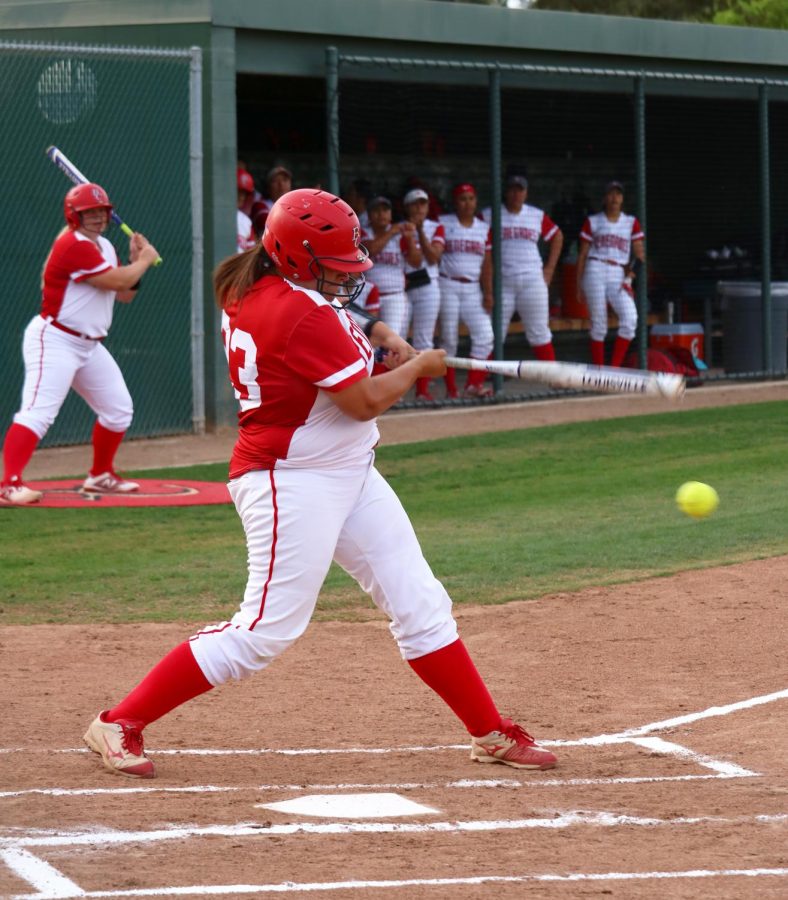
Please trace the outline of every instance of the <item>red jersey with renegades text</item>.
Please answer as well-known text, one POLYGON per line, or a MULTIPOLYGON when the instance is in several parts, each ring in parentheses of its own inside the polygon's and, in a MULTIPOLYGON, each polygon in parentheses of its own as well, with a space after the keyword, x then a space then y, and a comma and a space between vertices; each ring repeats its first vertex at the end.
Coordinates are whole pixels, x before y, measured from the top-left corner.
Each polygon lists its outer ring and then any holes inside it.
POLYGON ((76 231, 70 230, 61 234, 55 241, 45 264, 42 281, 42 298, 41 315, 45 318, 51 318, 76 331, 95 337, 103 337, 107 335, 112 320, 116 291, 102 290, 85 283, 87 279, 116 267, 118 263, 116 251, 110 241, 99 235, 97 245, 89 238, 76 231))
POLYGON ((344 310, 337 310, 316 291, 306 290, 278 276, 265 276, 235 305, 222 314, 222 336, 227 356, 231 381, 240 404, 239 435, 230 464, 230 478, 235 478, 250 470, 290 467, 345 467, 368 458, 380 435, 374 421, 360 422, 347 416, 329 398, 328 393, 339 391, 372 373, 373 351, 363 331, 344 310))

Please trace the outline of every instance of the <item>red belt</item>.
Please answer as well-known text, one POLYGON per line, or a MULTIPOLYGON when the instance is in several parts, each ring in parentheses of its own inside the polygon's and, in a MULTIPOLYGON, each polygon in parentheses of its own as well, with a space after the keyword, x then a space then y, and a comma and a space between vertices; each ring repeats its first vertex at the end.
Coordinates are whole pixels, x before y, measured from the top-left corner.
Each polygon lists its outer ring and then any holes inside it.
POLYGON ((591 256, 589 256, 589 260, 598 261, 611 266, 615 266, 625 268, 625 266, 618 262, 591 256))
POLYGON ((440 278, 441 277, 447 278, 453 281, 466 284, 475 283, 476 280, 462 276, 453 276, 441 274, 440 278))
POLYGON ((54 319, 50 318, 45 318, 45 320, 58 329, 70 335, 78 337, 86 340, 97 341, 103 341, 105 337, 95 337, 81 333, 66 326, 54 319))

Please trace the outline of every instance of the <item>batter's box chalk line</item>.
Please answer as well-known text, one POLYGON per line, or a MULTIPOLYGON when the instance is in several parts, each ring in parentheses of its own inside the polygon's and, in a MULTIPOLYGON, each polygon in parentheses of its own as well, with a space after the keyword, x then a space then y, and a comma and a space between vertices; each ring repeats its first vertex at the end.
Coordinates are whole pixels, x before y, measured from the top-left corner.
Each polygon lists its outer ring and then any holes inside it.
MULTIPOLYGON (((32 852, 31 848, 87 846, 105 848, 132 843, 147 843, 208 836, 230 837, 300 835, 333 835, 516 831, 531 829, 598 828, 624 827, 631 828, 691 827, 701 825, 727 827, 785 825, 788 814, 769 814, 734 817, 709 816, 661 818, 624 815, 606 811, 575 810, 559 812, 549 816, 515 820, 428 822, 344 822, 222 825, 177 827, 153 831, 38 832, 0 837, 0 860, 16 875, 31 886, 36 893, 15 895, 15 900, 56 900, 71 897, 207 896, 347 890, 367 890, 495 883, 506 884, 537 882, 604 882, 679 879, 786 877, 788 868, 766 868, 636 872, 519 874, 397 880, 227 885, 198 885, 127 890, 87 891, 32 852)), ((788 689, 609 735, 600 735, 579 740, 544 742, 558 746, 597 746, 631 743, 653 751, 689 760, 715 772, 706 776, 677 776, 670 779, 745 777, 758 775, 741 767, 697 753, 650 733, 788 698, 788 689)), ((188 751, 194 754, 211 755, 233 753, 281 753, 293 755, 333 753, 400 753, 403 748, 352 749, 280 751, 188 751)), ((464 780, 447 783, 453 787, 508 786, 522 784, 511 778, 483 782, 464 780)), ((466 745, 407 748, 411 751, 467 750, 466 745)), ((67 794, 103 793, 110 791, 75 791, 35 789, 36 793, 67 794)), ((168 791, 225 790, 211 786, 162 789, 168 791)), ((601 779, 550 780, 554 783, 600 783, 601 779)), ((127 792, 157 789, 142 787, 118 789, 127 792)), ((654 778, 620 779, 629 782, 660 780, 654 778)), ((18 796, 20 792, 3 792, 0 796, 18 796)), ((185 751, 159 751, 173 754, 185 751)), ((336 790, 340 785, 325 786, 336 790)))

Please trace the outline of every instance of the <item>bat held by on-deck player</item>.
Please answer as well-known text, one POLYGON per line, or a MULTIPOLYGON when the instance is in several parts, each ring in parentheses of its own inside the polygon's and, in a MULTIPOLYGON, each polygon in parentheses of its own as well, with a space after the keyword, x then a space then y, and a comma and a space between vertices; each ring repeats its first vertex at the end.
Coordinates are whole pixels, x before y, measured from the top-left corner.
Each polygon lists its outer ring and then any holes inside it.
MULTIPOLYGON (((69 159, 61 150, 54 146, 49 146, 46 151, 46 156, 75 184, 83 184, 91 182, 69 159)), ((124 222, 113 208, 111 211, 111 218, 114 223, 118 225, 127 236, 131 237, 134 231, 128 224, 124 222)), ((153 264, 158 266, 162 261, 160 256, 153 264)))

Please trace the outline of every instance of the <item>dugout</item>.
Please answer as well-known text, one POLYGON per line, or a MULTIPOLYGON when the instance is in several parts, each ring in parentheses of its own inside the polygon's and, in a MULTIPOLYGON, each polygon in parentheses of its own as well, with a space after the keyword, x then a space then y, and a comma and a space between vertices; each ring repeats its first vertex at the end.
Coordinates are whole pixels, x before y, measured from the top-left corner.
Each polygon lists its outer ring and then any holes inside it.
MULTIPOLYGON (((235 405, 229 394, 209 285, 211 267, 234 248, 235 164, 242 157, 259 182, 275 162, 293 170, 296 185, 317 183, 344 188, 352 177, 365 177, 378 189, 400 196, 408 176, 423 177, 443 200, 455 178, 475 179, 484 204, 494 200, 500 167, 514 162, 526 165, 531 185, 529 200, 563 218, 569 252, 581 211, 595 208, 603 181, 615 176, 625 182, 627 210, 638 213, 646 228, 650 271, 648 304, 660 314, 669 302, 680 320, 714 314, 708 303, 718 279, 785 280, 788 263, 788 35, 781 32, 501 8, 426 0, 182 0, 168 3, 53 0, 45 4, 0 0, 0 38, 6 41, 47 41, 202 50, 202 207, 204 338, 204 423, 211 428, 234 421, 235 405)), ((96 132, 98 152, 111 155, 121 135, 96 132)), ((17 160, 6 160, 6 170, 35 180, 37 160, 20 169, 17 160)), ((147 433, 167 433, 182 428, 164 421, 147 426, 147 433)), ((139 409, 156 386, 145 383, 135 394, 139 409)), ((6 383, 19 375, 12 359, 6 383)), ((1 409, 1 429, 14 409, 1 409)), ((163 199, 151 197, 151 214, 163 199)), ((162 128, 169 112, 161 108, 162 128)))

